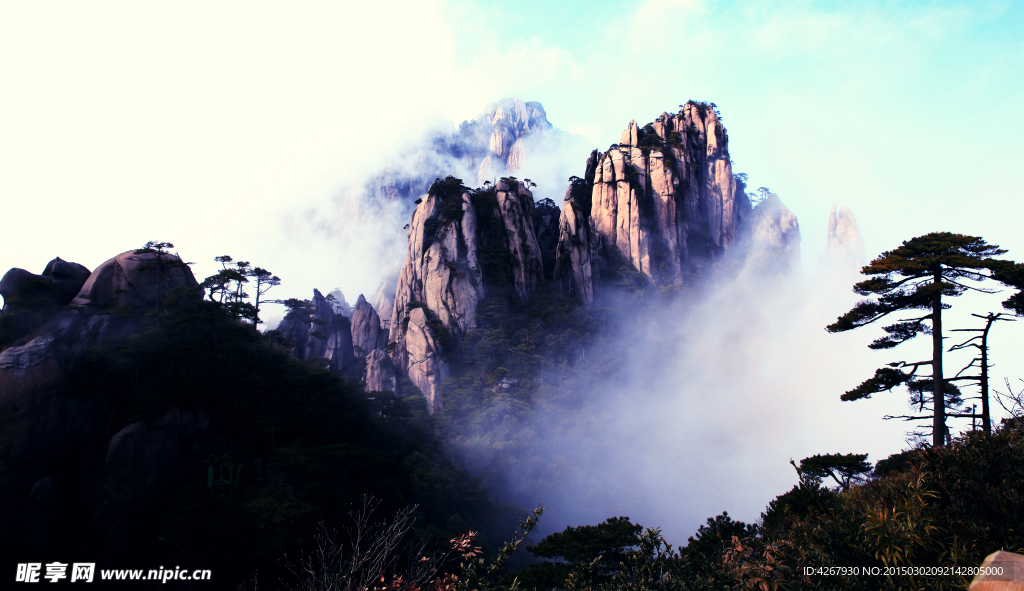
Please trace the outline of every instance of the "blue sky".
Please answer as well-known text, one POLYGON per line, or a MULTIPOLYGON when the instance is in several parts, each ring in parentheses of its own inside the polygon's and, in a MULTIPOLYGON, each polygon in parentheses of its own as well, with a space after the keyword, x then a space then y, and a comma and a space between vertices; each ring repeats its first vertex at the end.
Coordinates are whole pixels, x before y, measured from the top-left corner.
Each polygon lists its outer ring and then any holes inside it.
MULTIPOLYGON (((358 244, 340 248, 319 218, 343 202, 346 190, 388 162, 388 157, 432 127, 475 117, 491 101, 512 96, 543 102, 551 122, 606 149, 632 118, 644 123, 690 99, 716 102, 728 127, 734 170, 775 191, 800 220, 807 274, 824 247, 827 216, 832 204, 848 205, 857 215, 869 257, 927 231, 949 231, 979 235, 1010 250, 1008 257, 1023 260, 1021 163, 1024 159, 1024 7, 1021 2, 721 2, 709 1, 557 2, 531 0, 513 3, 462 2, 306 3, 284 7, 266 3, 181 2, 157 7, 133 2, 3 3, 0 8, 0 255, 0 270, 17 266, 39 272, 54 255, 94 268, 108 258, 152 239, 173 241, 200 278, 213 272, 213 257, 227 253, 271 269, 284 278, 279 297, 308 297, 313 287, 341 286, 350 300, 377 287, 382 268, 358 244)), ((776 449, 778 469, 765 490, 735 500, 741 518, 756 517, 755 508, 791 485, 785 456, 824 452, 842 438, 876 455, 900 448, 902 426, 878 426, 881 409, 863 407, 858 416, 875 421, 855 440, 856 426, 807 434, 799 449, 776 449)), ((799 395, 837 397, 840 387, 888 359, 864 356, 846 373, 833 375, 827 363, 801 370, 821 372, 821 380, 799 395)), ((1023 326, 1000 327, 996 379, 1022 377, 1023 326)), ((865 351, 870 334, 835 336, 845 350, 865 351)), ((821 409, 832 420, 850 410, 821 409)))
MULTIPOLYGON (((606 148, 631 118, 645 122, 691 98, 716 102, 729 129, 735 169, 777 192, 802 221, 806 249, 819 243, 830 205, 846 203, 861 220, 869 253, 877 253, 914 234, 940 229, 980 234, 1015 251, 1024 249, 1012 217, 1021 192, 1011 172, 1022 158, 1023 9, 1019 2, 735 2, 650 0, 643 2, 427 2, 345 6, 313 3, 285 9, 266 4, 184 3, 158 9, 129 3, 5 4, 0 22, 0 73, 7 82, 0 112, 0 185, 7 215, 30 221, 0 238, 0 263, 36 268, 53 255, 79 256, 90 267, 127 246, 159 235, 180 243, 198 261, 209 261, 215 252, 240 249, 277 267, 275 240, 286 238, 272 220, 326 197, 386 159, 386 155, 433 123, 472 118, 490 101, 510 95, 543 102, 553 123, 606 148), (83 242, 75 231, 112 222, 121 228, 83 242), (252 221, 246 224, 227 222, 239 210, 252 221)), ((292 273, 295 286, 306 292, 313 275, 292 273)))

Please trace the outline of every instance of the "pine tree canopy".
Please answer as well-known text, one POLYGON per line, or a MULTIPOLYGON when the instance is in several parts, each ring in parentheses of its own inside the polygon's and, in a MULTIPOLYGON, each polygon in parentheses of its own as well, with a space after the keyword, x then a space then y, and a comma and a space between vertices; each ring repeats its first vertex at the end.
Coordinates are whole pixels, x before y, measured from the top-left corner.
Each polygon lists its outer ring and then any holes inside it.
MULTIPOLYGON (((963 279, 978 281, 1010 275, 1012 263, 990 258, 1007 252, 997 246, 986 243, 982 238, 939 231, 905 241, 900 247, 882 254, 861 270, 869 278, 854 285, 854 291, 861 296, 879 295, 878 300, 863 300, 852 309, 826 328, 829 332, 842 332, 869 324, 893 312, 905 310, 931 310, 936 290, 943 296, 957 297, 969 289, 978 289, 961 283, 963 279), (937 272, 941 278, 941 282, 935 282, 937 272)), ((922 333, 928 333, 929 329, 923 322, 931 319, 931 313, 919 317, 901 320, 883 328, 887 334, 868 345, 873 349, 886 349, 894 347, 922 333)), ((942 304, 944 310, 950 305, 942 304)))

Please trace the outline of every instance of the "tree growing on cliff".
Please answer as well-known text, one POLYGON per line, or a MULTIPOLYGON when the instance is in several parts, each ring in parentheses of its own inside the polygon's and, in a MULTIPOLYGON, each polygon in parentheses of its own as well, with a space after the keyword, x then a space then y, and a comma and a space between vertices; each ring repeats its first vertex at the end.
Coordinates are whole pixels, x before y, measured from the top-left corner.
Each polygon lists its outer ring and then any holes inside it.
POLYGON ((273 287, 280 285, 281 280, 271 272, 260 267, 254 267, 247 261, 235 261, 229 255, 215 256, 215 261, 221 263, 222 267, 217 273, 204 279, 200 286, 208 290, 209 301, 217 302, 235 318, 247 320, 256 325, 262 322, 259 318, 259 311, 262 297, 273 287), (250 283, 250 279, 255 279, 255 304, 249 302, 250 295, 245 290, 245 285, 250 283))
POLYGON ((1012 286, 1014 263, 992 259, 1007 252, 981 238, 945 232, 935 232, 911 239, 892 251, 885 252, 861 270, 869 278, 855 285, 854 290, 858 295, 879 297, 861 301, 825 329, 832 333, 847 331, 867 325, 891 314, 914 310, 927 310, 925 315, 902 319, 882 328, 887 334, 868 345, 872 349, 891 349, 923 333, 932 335, 932 359, 908 363, 900 361, 879 369, 874 376, 841 396, 842 400, 857 400, 910 382, 919 367, 930 366, 932 387, 930 400, 921 399, 922 407, 930 401, 932 416, 901 417, 910 420, 932 419, 932 445, 943 446, 947 437, 946 416, 947 382, 943 375, 942 311, 950 307, 942 298, 957 297, 969 290, 994 293, 968 284, 964 280, 978 282, 993 278, 1012 286))
POLYGON ((260 298, 272 288, 278 286, 281 282, 280 278, 274 275, 269 271, 260 267, 255 267, 250 271, 249 276, 255 280, 255 293, 254 313, 252 320, 254 325, 258 324, 263 322, 259 319, 260 303, 260 298))

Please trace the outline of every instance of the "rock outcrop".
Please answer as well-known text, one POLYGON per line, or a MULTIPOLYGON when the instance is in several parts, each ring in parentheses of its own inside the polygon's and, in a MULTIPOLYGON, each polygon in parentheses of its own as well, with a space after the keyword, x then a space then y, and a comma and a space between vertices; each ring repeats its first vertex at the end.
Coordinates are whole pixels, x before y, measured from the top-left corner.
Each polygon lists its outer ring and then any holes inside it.
POLYGON ((599 275, 602 262, 617 256, 658 284, 679 285, 738 242, 741 221, 750 211, 750 203, 734 178, 729 157, 727 133, 712 105, 689 102, 675 115, 663 114, 652 123, 640 128, 634 120, 607 152, 592 156, 584 182, 591 192, 589 200, 577 198, 574 205, 562 209, 560 246, 565 268, 574 257, 578 266, 586 263, 582 251, 594 248, 601 260, 590 259, 591 269, 573 268, 570 274, 578 282, 574 289, 584 297, 593 290, 584 284, 587 276, 599 275), (583 242, 583 230, 592 226, 595 236, 587 237, 595 243, 583 242), (571 241, 563 250, 562 240, 571 241))
POLYGON ((449 376, 449 366, 443 358, 444 350, 437 341, 434 332, 428 323, 427 315, 422 307, 412 308, 407 317, 408 321, 399 344, 400 349, 399 360, 410 381, 415 385, 426 399, 428 411, 432 414, 442 407, 441 382, 449 376))
POLYGON ((451 194, 429 193, 415 210, 410 227, 406 260, 397 282, 390 326, 389 342, 401 343, 412 307, 422 305, 429 309, 457 342, 467 331, 476 327, 476 306, 486 295, 482 271, 477 257, 479 248, 476 210, 468 192, 455 191, 451 194))
POLYGON ((95 512, 95 519, 107 533, 108 552, 118 554, 129 547, 143 530, 149 515, 159 507, 159 501, 179 488, 182 478, 185 443, 211 426, 206 410, 185 411, 177 407, 172 407, 152 422, 141 421, 129 424, 114 435, 107 444, 97 480, 98 505, 95 512))
POLYGON ((18 268, 10 269, 0 280, 0 294, 4 299, 3 307, 0 311, 0 349, 15 343, 21 337, 42 326, 54 316, 60 308, 69 304, 89 278, 90 273, 87 268, 81 265, 64 261, 58 257, 50 261, 40 275, 18 268))
POLYGON ((553 127, 547 119, 545 110, 539 102, 525 102, 517 98, 502 100, 488 107, 479 125, 488 132, 488 148, 490 152, 484 159, 481 165, 478 177, 478 182, 510 172, 521 170, 527 150, 526 144, 531 135, 549 130, 553 127))
MULTIPOLYGON (((23 269, 17 268, 10 269, 0 280, 0 294, 4 299, 3 312, 11 312, 17 308, 21 300, 42 294, 28 294, 25 290, 31 290, 34 283, 36 288, 43 287, 56 307, 67 305, 78 293, 91 274, 88 268, 76 263, 67 262, 58 257, 48 262, 41 275, 37 275, 23 269)), ((37 302, 28 306, 39 306, 45 302, 37 302)))
POLYGON ((314 295, 308 307, 301 307, 291 310, 279 324, 276 329, 281 335, 292 356, 304 361, 323 359, 327 369, 347 375, 351 375, 356 365, 350 319, 336 312, 334 307, 318 290, 314 289, 314 295))
POLYGON ((390 320, 393 312, 396 286, 401 272, 401 262, 396 266, 394 272, 390 273, 383 279, 372 297, 372 305, 378 314, 381 320, 381 325, 387 335, 389 330, 390 320))
MULTIPOLYGON (((512 174, 530 176, 537 182, 546 197, 555 199, 562 190, 562 182, 572 173, 575 159, 590 149, 588 140, 553 127, 540 103, 508 97, 490 105, 475 119, 462 122, 456 130, 438 130, 428 136, 423 143, 407 152, 393 157, 390 165, 371 179, 364 190, 368 201, 377 204, 411 203, 425 194, 433 180, 451 175, 476 185, 512 174)), ((379 313, 383 313, 377 302, 372 300, 379 313)))
MULTIPOLYGON (((407 256, 397 284, 388 340, 396 344, 395 362, 412 380, 414 371, 419 376, 417 386, 429 384, 431 391, 428 400, 439 401, 436 391, 442 366, 438 361, 426 362, 425 354, 438 359, 444 347, 456 345, 467 332, 477 327, 477 305, 490 295, 525 301, 533 294, 543 277, 544 267, 541 249, 534 233, 533 196, 524 183, 513 179, 503 179, 488 190, 470 192, 457 179, 436 183, 414 212, 410 226, 407 256), (418 335, 410 338, 413 312, 422 316, 418 335), (490 276, 492 286, 485 285, 485 275, 490 276), (423 367, 435 368, 427 372, 423 367)), ((438 407, 432 402, 431 411, 438 407)))
POLYGON ((829 214, 826 248, 826 258, 835 265, 858 268, 865 263, 865 253, 863 241, 854 214, 849 208, 839 205, 833 205, 829 214))
POLYGON ((136 307, 158 307, 168 296, 174 288, 180 286, 190 290, 200 290, 199 285, 188 266, 177 255, 148 252, 128 251, 105 262, 95 269, 70 304, 84 307, 91 311, 127 306, 136 307))
POLYGON ((380 392, 385 391, 396 392, 397 388, 397 377, 394 365, 389 355, 384 351, 380 349, 375 349, 366 356, 366 369, 364 377, 366 392, 380 392))
POLYGON ((376 349, 383 349, 386 345, 387 336, 382 328, 380 318, 374 309, 361 294, 358 298, 352 312, 351 321, 352 344, 365 355, 376 349))
POLYGON ((578 202, 572 198, 572 188, 570 188, 563 204, 559 224, 559 237, 554 274, 559 281, 563 282, 570 296, 578 298, 587 305, 592 304, 594 297, 594 284, 595 276, 599 276, 600 266, 596 263, 600 255, 598 249, 600 242, 593 220, 584 210, 578 202))
MULTIPOLYGON (((173 410, 150 426, 140 422, 112 436, 110 430, 118 403, 105 391, 71 392, 70 374, 82 366, 85 351, 108 338, 137 333, 139 318, 154 308, 164 308, 183 296, 201 300, 203 293, 188 267, 177 256, 131 251, 110 259, 83 279, 83 267, 56 259, 33 282, 50 285, 61 301, 72 304, 56 312, 47 322, 23 337, 31 340, 22 345, 10 346, 0 352, 0 532, 0 554, 10 555, 10 542, 36 549, 53 548, 59 528, 67 528, 65 511, 73 506, 81 525, 94 529, 103 540, 102 553, 122 551, 134 540, 136 517, 157 502, 177 474, 181 445, 207 425, 196 411, 173 410), (82 287, 78 293, 69 295, 76 284, 82 287)), ((20 301, 21 292, 11 291, 13 304, 20 301)), ((14 313, 6 308, 0 320, 14 313)))
POLYGON ((580 298, 587 306, 593 302, 595 280, 600 277, 601 263, 601 239, 597 232, 594 219, 590 216, 594 181, 600 153, 595 149, 588 158, 584 178, 572 177, 563 201, 559 221, 559 234, 556 250, 556 260, 553 275, 568 292, 571 296, 580 298))
POLYGON ((751 267, 768 271, 784 271, 799 262, 801 237, 797 218, 782 202, 776 194, 772 193, 769 197, 757 205, 748 219, 744 220, 744 240, 747 250, 745 254, 748 263, 751 267))

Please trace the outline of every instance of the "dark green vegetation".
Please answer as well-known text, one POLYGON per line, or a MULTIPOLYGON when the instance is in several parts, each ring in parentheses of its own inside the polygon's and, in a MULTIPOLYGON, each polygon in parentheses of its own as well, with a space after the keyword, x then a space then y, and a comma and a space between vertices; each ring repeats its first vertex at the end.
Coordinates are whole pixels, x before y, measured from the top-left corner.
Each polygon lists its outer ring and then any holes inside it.
POLYGON ((904 589, 964 590, 973 578, 966 573, 926 574, 895 570, 886 575, 884 568, 925 566, 966 567, 979 566, 986 555, 1000 549, 1020 552, 1024 547, 1024 504, 1020 498, 1024 485, 1024 425, 1014 419, 992 434, 973 431, 940 448, 921 447, 879 462, 874 475, 846 488, 822 486, 819 467, 847 461, 861 470, 858 454, 808 457, 798 467, 799 484, 770 503, 757 525, 734 521, 725 513, 708 521, 678 550, 665 542, 658 529, 643 528, 620 516, 595 526, 572 527, 550 536, 528 550, 552 560, 500 578, 469 583, 465 563, 435 588, 450 591, 477 589, 548 589, 620 591, 650 589, 681 591, 807 589, 891 590, 904 589))
POLYGON ((237 321, 219 302, 204 301, 178 288, 167 301, 164 313, 137 318, 139 331, 89 352, 87 367, 76 376, 73 395, 87 396, 95 391, 114 392, 118 405, 114 431, 134 421, 153 420, 171 407, 208 409, 211 427, 187 448, 183 484, 162 506, 126 561, 136 565, 174 564, 212 569, 220 582, 247 580, 257 568, 263 581, 276 581, 282 573, 280 559, 310 550, 317 522, 324 521, 330 528, 346 524, 349 504, 360 504, 364 494, 373 494, 382 502, 380 516, 416 504, 414 536, 431 536, 441 541, 466 530, 479 530, 483 547, 496 549, 495 531, 503 535, 516 511, 492 505, 476 480, 450 462, 443 453, 421 399, 390 399, 385 413, 362 393, 360 385, 296 360, 248 324, 237 321), (208 468, 212 467, 215 480, 226 482, 209 487, 208 468))
POLYGON ((844 491, 848 489, 856 477, 871 472, 872 468, 866 460, 868 454, 825 454, 812 456, 801 461, 797 470, 800 475, 805 474, 820 480, 830 476, 844 491))
MULTIPOLYGON (((1021 289, 1020 266, 1012 262, 991 258, 1007 252, 981 238, 945 232, 935 232, 905 241, 900 247, 880 255, 861 271, 870 278, 855 285, 853 290, 861 296, 879 296, 876 300, 863 300, 826 329, 830 332, 842 332, 865 326, 894 313, 922 310, 929 312, 918 317, 901 319, 883 328, 887 335, 877 339, 868 346, 873 349, 890 349, 914 338, 919 334, 930 334, 932 338, 932 354, 930 359, 916 362, 895 362, 877 370, 875 376, 843 395, 842 400, 857 400, 905 384, 917 390, 916 402, 922 410, 930 405, 931 415, 901 417, 910 420, 931 420, 932 445, 942 446, 950 437, 946 421, 962 400, 943 371, 943 340, 942 311, 950 307, 943 298, 958 297, 969 289, 987 291, 964 283, 965 279, 976 282, 992 279, 1021 289), (930 366, 931 397, 913 379, 920 366, 930 366)), ((1005 301, 1003 306, 1013 310, 1019 294, 1005 301)), ((955 416, 974 416, 961 413, 955 416)))
POLYGON ((216 302, 231 316, 240 320, 245 320, 255 325, 263 323, 259 317, 261 298, 272 288, 281 284, 281 279, 264 268, 254 267, 247 261, 235 261, 228 255, 214 257, 222 265, 222 269, 202 282, 201 286, 208 291, 210 302, 216 302), (254 302, 248 301, 251 296, 245 290, 247 285, 255 289, 254 302))

